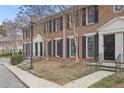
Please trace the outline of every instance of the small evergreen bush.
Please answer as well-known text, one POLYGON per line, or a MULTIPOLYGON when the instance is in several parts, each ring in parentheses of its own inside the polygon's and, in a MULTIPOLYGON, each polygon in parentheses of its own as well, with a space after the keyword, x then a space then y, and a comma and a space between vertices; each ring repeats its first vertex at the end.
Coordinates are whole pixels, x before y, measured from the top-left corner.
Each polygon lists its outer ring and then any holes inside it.
POLYGON ((23 55, 17 54, 15 54, 11 56, 11 63, 12 65, 16 65, 23 61, 23 55))

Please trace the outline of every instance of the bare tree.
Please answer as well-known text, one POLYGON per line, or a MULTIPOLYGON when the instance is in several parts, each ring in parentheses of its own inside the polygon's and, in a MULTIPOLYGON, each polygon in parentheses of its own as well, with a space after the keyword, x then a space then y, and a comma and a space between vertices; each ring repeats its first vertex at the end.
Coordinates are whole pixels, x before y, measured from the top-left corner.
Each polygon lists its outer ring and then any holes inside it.
POLYGON ((80 23, 79 13, 76 7, 77 6, 73 6, 70 10, 70 21, 71 29, 73 32, 74 38, 75 50, 76 62, 79 62, 79 50, 78 47, 79 49, 78 41, 79 43, 78 31, 79 27, 78 27, 80 23))
POLYGON ((14 51, 15 53, 17 48, 16 41, 18 37, 18 35, 20 35, 22 32, 20 29, 20 26, 18 22, 16 21, 14 21, 6 19, 2 22, 3 29, 6 31, 7 36, 11 37, 11 42, 13 43, 12 46, 13 50, 14 48, 14 51), (19 33, 20 33, 20 34, 19 34, 19 33))
POLYGON ((65 9, 65 7, 64 6, 50 5, 25 5, 27 6, 22 6, 20 7, 20 11, 18 15, 20 19, 21 19, 23 23, 27 24, 29 23, 26 23, 30 21, 30 17, 32 17, 29 15, 33 15, 37 17, 37 19, 42 21, 43 23, 41 24, 44 25, 45 28, 42 27, 44 26, 42 26, 39 28, 38 28, 41 35, 43 39, 44 43, 44 49, 45 47, 44 52, 44 54, 47 61, 48 59, 48 35, 49 33, 47 27, 47 20, 44 18, 47 16, 55 14, 57 12, 64 11, 65 9), (44 33, 44 30, 46 27, 46 31, 44 33), (25 17, 27 19, 25 23, 25 17))

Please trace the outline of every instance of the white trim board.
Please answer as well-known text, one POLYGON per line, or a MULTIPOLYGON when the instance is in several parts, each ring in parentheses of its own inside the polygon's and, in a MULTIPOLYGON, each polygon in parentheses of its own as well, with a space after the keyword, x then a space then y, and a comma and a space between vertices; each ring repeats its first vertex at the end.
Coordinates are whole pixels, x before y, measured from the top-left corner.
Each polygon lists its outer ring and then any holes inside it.
POLYGON ((59 40, 63 38, 61 37, 56 37, 58 38, 54 38, 54 40, 59 40))
POLYGON ((96 32, 92 33, 87 33, 82 36, 91 36, 96 34, 96 32))

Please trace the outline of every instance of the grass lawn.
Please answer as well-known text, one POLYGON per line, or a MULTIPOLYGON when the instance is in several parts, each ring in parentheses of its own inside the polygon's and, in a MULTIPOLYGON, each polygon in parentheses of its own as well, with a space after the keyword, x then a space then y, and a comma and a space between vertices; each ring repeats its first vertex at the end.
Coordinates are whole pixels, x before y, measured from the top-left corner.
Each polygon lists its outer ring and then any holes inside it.
MULTIPOLYGON (((62 62, 46 61, 48 62, 44 61, 40 61, 38 62, 34 62, 33 64, 33 68, 34 66, 33 70, 30 70, 29 72, 41 78, 43 78, 56 83, 62 85, 63 85, 69 82, 80 78, 90 73, 94 73, 93 72, 97 70, 94 67, 86 66, 86 64, 81 64, 73 62, 62 62)), ((24 70, 28 71, 29 64, 24 64, 26 65, 21 65, 20 68, 24 70)))
POLYGON ((112 75, 111 75, 101 80, 90 86, 90 88, 119 88, 124 87, 124 72, 120 73, 119 73, 112 75))

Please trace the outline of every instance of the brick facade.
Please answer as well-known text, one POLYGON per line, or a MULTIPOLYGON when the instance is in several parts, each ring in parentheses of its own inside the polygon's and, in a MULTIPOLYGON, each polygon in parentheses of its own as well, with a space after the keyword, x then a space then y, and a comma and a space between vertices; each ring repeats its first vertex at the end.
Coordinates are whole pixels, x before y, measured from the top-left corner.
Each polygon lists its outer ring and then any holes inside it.
MULTIPOLYGON (((33 33, 34 31, 33 36, 34 39, 38 34, 42 36, 39 29, 43 28, 42 29, 43 31, 45 30, 44 25, 45 22, 50 20, 51 22, 51 30, 48 35, 48 39, 52 40, 51 41, 51 45, 50 50, 51 48, 51 53, 50 58, 58 58, 54 56, 55 48, 54 42, 55 38, 62 38, 63 42, 62 53, 62 57, 59 58, 71 58, 67 56, 69 55, 68 54, 67 51, 68 53, 67 45, 68 41, 67 41, 69 36, 73 36, 73 31, 71 29, 67 29, 67 14, 70 14, 70 10, 68 10, 63 13, 58 13, 52 16, 50 16, 46 17, 43 21, 36 21, 34 26, 33 33), (55 31, 54 24, 55 20, 60 17, 62 17, 62 22, 63 26, 61 31, 55 31)), ((87 24, 83 24, 83 21, 87 19, 85 19, 86 15, 86 10, 84 10, 88 7, 92 7, 90 6, 76 6, 76 10, 74 11, 78 11, 78 16, 81 21, 80 22, 78 28, 79 45, 79 58, 81 59, 85 59, 87 58, 83 58, 83 54, 86 50, 82 47, 86 47, 83 44, 83 38, 84 34, 91 33, 95 33, 99 31, 97 29, 105 24, 114 18, 121 16, 124 16, 124 11, 117 13, 113 11, 113 5, 98 5, 100 6, 95 6, 98 12, 97 18, 99 18, 94 22, 96 23, 85 25, 87 24)), ((29 43, 30 43, 30 37, 26 38, 23 38, 24 44, 29 43)), ((23 34, 25 31, 24 29, 23 34)))

